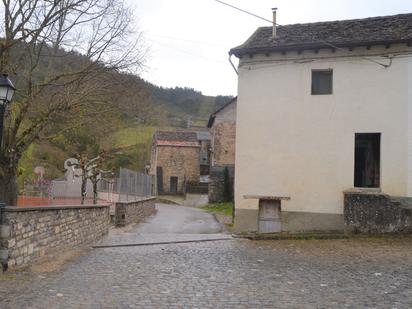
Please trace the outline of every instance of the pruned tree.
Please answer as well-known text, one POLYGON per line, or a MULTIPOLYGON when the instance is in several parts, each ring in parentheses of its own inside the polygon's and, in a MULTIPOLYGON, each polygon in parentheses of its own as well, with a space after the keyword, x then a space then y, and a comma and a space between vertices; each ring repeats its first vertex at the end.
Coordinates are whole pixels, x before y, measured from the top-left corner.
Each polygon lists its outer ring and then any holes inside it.
POLYGON ((142 64, 145 54, 141 41, 141 35, 134 31, 131 11, 127 8, 122 0, 2 0, 3 25, 0 29, 0 73, 8 73, 18 88, 15 102, 7 109, 3 142, 0 153, 0 200, 15 206, 17 198, 17 173, 19 160, 26 149, 35 141, 40 139, 51 138, 58 132, 72 129, 91 119, 98 125, 99 116, 117 107, 114 101, 117 92, 122 91, 121 83, 117 84, 119 72, 136 70, 142 64))

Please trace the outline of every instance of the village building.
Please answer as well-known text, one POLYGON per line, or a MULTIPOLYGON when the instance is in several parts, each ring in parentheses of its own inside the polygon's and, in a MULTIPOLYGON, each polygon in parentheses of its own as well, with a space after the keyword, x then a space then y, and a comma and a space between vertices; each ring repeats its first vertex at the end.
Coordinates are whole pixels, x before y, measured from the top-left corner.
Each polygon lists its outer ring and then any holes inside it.
POLYGON ((207 125, 210 131, 211 138, 210 159, 211 163, 210 170, 208 195, 210 203, 222 202, 230 198, 225 196, 225 187, 227 186, 231 189, 226 194, 233 196, 234 182, 235 158, 236 124, 236 110, 237 98, 234 98, 227 103, 211 115, 207 125))
POLYGON ((277 232, 283 231, 294 232, 314 230, 343 230, 344 193, 352 191, 412 198, 412 14, 407 14, 363 19, 276 26, 276 11, 274 11, 274 27, 261 27, 242 45, 232 49, 229 53, 239 58, 239 70, 236 130, 235 230, 242 231, 277 232))
POLYGON ((201 175, 201 168, 209 172, 209 158, 207 151, 210 144, 210 137, 208 132, 166 131, 159 131, 154 134, 152 145, 151 160, 149 174, 154 177, 154 193, 159 195, 164 194, 184 194, 188 190, 199 190, 201 175))

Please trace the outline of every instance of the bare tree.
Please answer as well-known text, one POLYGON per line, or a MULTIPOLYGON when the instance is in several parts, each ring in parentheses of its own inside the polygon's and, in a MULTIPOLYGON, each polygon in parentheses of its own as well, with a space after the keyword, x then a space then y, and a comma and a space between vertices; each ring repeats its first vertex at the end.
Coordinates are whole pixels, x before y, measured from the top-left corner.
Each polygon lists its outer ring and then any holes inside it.
POLYGON ((3 142, 0 153, 0 200, 15 206, 17 199, 17 173, 19 161, 24 151, 36 140, 50 137, 57 131, 68 130, 81 124, 85 116, 92 114, 96 120, 99 114, 107 112, 116 105, 107 103, 113 98, 113 91, 120 91, 113 85, 119 72, 130 71, 139 67, 145 56, 140 35, 133 30, 132 13, 121 0, 2 0, 4 17, 0 35, 0 72, 9 74, 16 84, 18 90, 14 103, 7 109, 3 142))

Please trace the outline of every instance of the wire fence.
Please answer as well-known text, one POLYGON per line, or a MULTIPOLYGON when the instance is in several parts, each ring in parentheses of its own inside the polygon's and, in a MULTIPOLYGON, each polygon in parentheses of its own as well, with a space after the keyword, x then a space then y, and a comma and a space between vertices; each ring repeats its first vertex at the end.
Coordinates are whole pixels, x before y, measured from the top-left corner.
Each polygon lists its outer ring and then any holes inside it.
POLYGON ((105 192, 112 195, 118 195, 117 201, 121 201, 138 200, 136 199, 147 197, 152 195, 152 176, 141 173, 124 168, 120 168, 119 177, 112 179, 101 179, 99 182, 99 186, 98 190, 101 192, 105 192))

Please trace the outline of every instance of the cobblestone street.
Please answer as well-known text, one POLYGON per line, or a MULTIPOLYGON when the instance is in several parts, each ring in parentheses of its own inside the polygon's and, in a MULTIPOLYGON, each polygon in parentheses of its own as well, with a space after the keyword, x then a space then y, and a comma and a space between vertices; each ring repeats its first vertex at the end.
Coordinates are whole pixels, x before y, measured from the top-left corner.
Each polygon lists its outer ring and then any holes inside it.
MULTIPOLYGON (((410 308, 412 303, 412 243, 410 238, 361 238, 346 240, 272 241, 222 240, 209 242, 95 249, 71 261, 59 270, 52 272, 19 272, 0 275, 0 308, 207 308, 410 308)), ((130 242, 134 234, 137 240, 145 230, 145 240, 149 239, 150 227, 157 218, 145 225, 136 227, 124 233, 125 241, 130 242)), ((156 236, 159 241, 163 236, 170 240, 175 236, 179 239, 190 239, 194 234, 164 233, 156 236)), ((111 241, 121 242, 123 236, 120 232, 111 241)), ((192 220, 207 220, 207 217, 199 217, 192 220)), ((215 238, 218 234, 213 230, 211 235, 215 238)), ((161 208, 157 216, 162 216, 161 208)))

